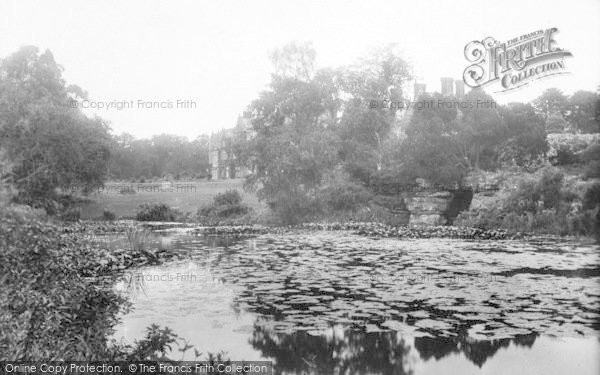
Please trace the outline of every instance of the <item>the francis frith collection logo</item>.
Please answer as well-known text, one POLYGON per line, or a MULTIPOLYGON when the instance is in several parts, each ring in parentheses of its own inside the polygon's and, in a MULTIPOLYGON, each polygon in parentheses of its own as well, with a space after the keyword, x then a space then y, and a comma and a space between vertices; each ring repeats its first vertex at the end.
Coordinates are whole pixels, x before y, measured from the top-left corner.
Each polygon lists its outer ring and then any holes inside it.
POLYGON ((501 43, 492 37, 488 37, 480 41, 472 41, 465 46, 464 55, 471 64, 464 70, 463 79, 465 84, 473 88, 495 84, 500 86, 498 92, 510 91, 525 86, 536 80, 555 75, 566 74, 565 58, 573 55, 569 51, 559 48, 555 39, 558 28, 551 28, 544 30, 538 30, 501 43))

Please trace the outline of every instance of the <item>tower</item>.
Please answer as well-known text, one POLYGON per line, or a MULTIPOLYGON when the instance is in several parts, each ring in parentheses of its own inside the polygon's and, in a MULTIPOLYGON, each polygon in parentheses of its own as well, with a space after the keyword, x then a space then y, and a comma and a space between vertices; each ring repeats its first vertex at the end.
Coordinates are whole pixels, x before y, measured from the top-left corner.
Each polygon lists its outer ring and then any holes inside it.
POLYGON ((441 91, 442 95, 447 96, 452 96, 453 94, 453 86, 454 80, 453 78, 443 77, 445 78, 441 78, 441 91))
POLYGON ((456 98, 460 98, 464 97, 465 93, 465 85, 464 81, 460 80, 455 80, 455 94, 456 98))

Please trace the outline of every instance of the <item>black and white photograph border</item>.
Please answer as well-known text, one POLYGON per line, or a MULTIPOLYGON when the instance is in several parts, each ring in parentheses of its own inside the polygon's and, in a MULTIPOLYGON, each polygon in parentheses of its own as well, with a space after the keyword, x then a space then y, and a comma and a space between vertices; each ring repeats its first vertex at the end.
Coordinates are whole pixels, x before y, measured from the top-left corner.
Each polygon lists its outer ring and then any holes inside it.
POLYGON ((409 374, 413 375, 600 374, 600 26, 600 1, 513 1, 500 2, 363 0, 85 1, 0 0, 0 374, 409 374))

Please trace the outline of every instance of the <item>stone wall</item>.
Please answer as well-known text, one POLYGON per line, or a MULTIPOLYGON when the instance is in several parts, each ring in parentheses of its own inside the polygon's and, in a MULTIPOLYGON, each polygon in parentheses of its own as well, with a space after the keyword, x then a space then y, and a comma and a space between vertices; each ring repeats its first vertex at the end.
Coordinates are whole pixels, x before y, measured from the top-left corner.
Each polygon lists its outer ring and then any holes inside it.
POLYGON ((441 191, 439 192, 404 192, 392 197, 381 197, 377 200, 379 205, 386 207, 393 214, 399 219, 398 223, 402 225, 430 225, 434 226, 447 224, 448 220, 448 211, 455 197, 453 193, 449 191, 441 191))
POLYGON ((425 192, 407 193, 405 200, 407 209, 410 213, 409 225, 444 225, 447 221, 445 214, 452 199, 452 192, 443 191, 442 192, 430 193, 425 192))

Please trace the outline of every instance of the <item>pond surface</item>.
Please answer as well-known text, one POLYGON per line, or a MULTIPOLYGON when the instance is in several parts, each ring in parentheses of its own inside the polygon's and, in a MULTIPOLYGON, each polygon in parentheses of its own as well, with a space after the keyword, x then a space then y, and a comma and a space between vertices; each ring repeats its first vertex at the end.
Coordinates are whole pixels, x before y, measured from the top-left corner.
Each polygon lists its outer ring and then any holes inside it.
POLYGON ((181 260, 129 270, 115 287, 131 297, 135 307, 117 328, 116 337, 129 342, 144 336, 145 328, 154 323, 169 327, 203 353, 225 351, 232 360, 272 360, 277 373, 418 374, 450 373, 461 374, 600 374, 600 250, 598 246, 565 241, 530 242, 512 241, 483 242, 446 239, 409 240, 368 238, 348 232, 302 231, 246 237, 222 237, 196 236, 183 232, 155 232, 151 246, 182 254, 181 260))

